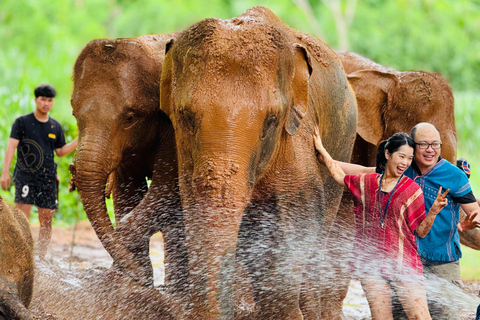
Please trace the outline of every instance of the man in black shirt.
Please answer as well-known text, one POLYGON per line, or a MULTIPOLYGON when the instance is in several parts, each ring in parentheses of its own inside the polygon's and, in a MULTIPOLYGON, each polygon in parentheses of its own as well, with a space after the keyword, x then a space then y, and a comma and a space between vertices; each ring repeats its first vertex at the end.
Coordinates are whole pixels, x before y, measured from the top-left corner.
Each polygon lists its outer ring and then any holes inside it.
POLYGON ((13 178, 16 186, 15 201, 16 206, 24 212, 29 220, 32 205, 37 206, 40 225, 40 229, 36 251, 41 256, 45 255, 51 236, 52 221, 54 213, 58 207, 58 188, 56 172, 56 165, 54 161, 54 152, 61 157, 73 151, 77 145, 77 138, 66 145, 62 128, 60 124, 48 115, 52 107, 56 93, 55 89, 49 85, 43 84, 35 88, 35 100, 36 108, 34 112, 17 118, 12 127, 10 138, 6 150, 3 170, 0 182, 3 189, 6 190, 10 188, 10 167, 16 148, 17 152, 17 160, 13 178))

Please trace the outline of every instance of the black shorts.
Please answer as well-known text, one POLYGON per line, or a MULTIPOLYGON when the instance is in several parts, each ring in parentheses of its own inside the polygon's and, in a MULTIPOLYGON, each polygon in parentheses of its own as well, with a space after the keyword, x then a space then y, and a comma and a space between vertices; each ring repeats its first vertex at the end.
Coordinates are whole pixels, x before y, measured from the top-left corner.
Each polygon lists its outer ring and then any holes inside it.
POLYGON ((22 174, 18 172, 15 176, 15 190, 16 188, 15 199, 16 203, 36 205, 39 208, 54 209, 58 209, 58 181, 54 178, 39 178, 28 175, 22 174))

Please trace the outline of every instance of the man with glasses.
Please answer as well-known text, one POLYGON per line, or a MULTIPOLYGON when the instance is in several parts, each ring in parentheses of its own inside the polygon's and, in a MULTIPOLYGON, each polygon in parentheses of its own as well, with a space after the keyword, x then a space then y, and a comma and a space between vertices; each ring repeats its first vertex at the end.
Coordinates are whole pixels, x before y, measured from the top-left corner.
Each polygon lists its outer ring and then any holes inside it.
MULTIPOLYGON (((434 125, 428 123, 419 123, 410 131, 416 145, 414 156, 415 160, 404 174, 413 179, 423 189, 426 211, 433 204, 439 187, 450 188, 448 204, 437 216, 430 232, 425 238, 417 237, 418 251, 422 260, 426 282, 427 294, 432 300, 442 300, 444 290, 448 290, 448 283, 452 283, 460 287, 463 286, 460 276, 459 260, 461 256, 459 231, 472 230, 480 226, 480 222, 476 221, 476 216, 480 210, 472 191, 466 174, 456 166, 441 158, 441 143, 440 134, 434 125), (460 207, 468 215, 461 223, 460 207)), ((447 308, 448 301, 439 304, 444 306, 441 310, 435 310, 440 301, 429 304, 432 316, 437 314, 436 319, 459 319, 458 311, 452 308, 447 308)))
MULTIPOLYGON (((417 237, 418 252, 421 257, 424 268, 425 284, 429 301, 429 308, 433 319, 459 319, 458 309, 447 297, 446 292, 450 292, 452 284, 463 287, 460 276, 459 260, 461 256, 459 230, 464 235, 468 235, 472 242, 480 242, 479 230, 480 224, 479 217, 480 208, 472 191, 466 174, 461 170, 441 157, 441 140, 439 131, 431 123, 420 123, 413 127, 410 134, 416 143, 413 163, 404 174, 415 181, 421 188, 424 195, 426 212, 428 212, 436 198, 440 185, 443 190, 449 189, 447 206, 440 211, 435 220, 430 231, 426 237, 422 238, 417 237), (461 222, 460 207, 467 214, 461 222)), ((337 162, 347 174, 374 172, 375 168, 337 162)))

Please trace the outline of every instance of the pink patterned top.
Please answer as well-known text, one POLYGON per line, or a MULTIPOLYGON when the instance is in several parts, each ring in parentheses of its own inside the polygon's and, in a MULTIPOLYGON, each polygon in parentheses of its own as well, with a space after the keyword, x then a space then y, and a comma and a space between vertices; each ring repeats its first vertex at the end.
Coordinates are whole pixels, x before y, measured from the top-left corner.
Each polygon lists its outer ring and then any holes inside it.
POLYGON ((344 180, 347 186, 354 196, 354 209, 356 225, 356 233, 355 254, 357 258, 357 270, 371 274, 379 274, 388 279, 394 280, 398 275, 422 275, 422 265, 417 250, 417 246, 414 233, 417 226, 426 218, 424 201, 424 197, 421 188, 412 180, 405 176, 401 177, 395 189, 388 193, 381 192, 381 210, 379 206, 379 174, 370 173, 359 175, 346 175, 344 180), (383 227, 380 212, 385 215, 383 227))

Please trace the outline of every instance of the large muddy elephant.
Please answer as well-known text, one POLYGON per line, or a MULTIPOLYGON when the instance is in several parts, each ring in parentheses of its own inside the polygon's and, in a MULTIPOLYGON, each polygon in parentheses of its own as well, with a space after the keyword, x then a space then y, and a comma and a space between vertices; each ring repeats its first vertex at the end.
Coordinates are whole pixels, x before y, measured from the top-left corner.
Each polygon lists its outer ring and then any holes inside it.
POLYGON ((183 237, 176 157, 173 128, 169 119, 159 108, 159 84, 164 56, 166 39, 171 39, 173 34, 163 35, 150 35, 132 39, 125 38, 113 40, 101 39, 91 41, 82 51, 76 61, 74 68, 72 103, 73 113, 77 120, 79 132, 79 142, 72 171, 74 184, 80 194, 87 215, 98 237, 114 261, 115 266, 126 272, 142 284, 153 285, 153 272, 149 255, 149 240, 152 233, 162 230, 165 242, 166 284, 180 284, 183 279, 180 275, 187 269, 183 246, 183 237), (112 189, 116 224, 115 229, 107 213, 105 198, 107 178, 112 189), (127 214, 140 203, 147 190, 147 178, 151 178, 156 170, 155 180, 151 184, 150 197, 141 203, 150 210, 138 210, 134 216, 127 214))
POLYGON ((4 320, 11 319, 27 320, 28 319, 33 319, 28 308, 32 298, 34 275, 33 242, 31 231, 28 221, 24 213, 12 205, 6 202, 0 196, 0 319, 4 320))
POLYGON ((334 158, 346 161, 350 159, 356 127, 356 112, 355 99, 338 58, 330 48, 319 40, 288 27, 266 8, 254 7, 239 17, 228 20, 206 19, 181 32, 168 45, 162 72, 161 89, 161 108, 170 118, 175 129, 181 198, 184 219, 192 298, 186 319, 232 319, 234 311, 232 302, 236 285, 233 275, 237 260, 247 267, 254 293, 256 319, 320 319, 322 241, 335 216, 343 192, 316 159, 312 136, 314 125, 319 125, 323 141, 334 158))

